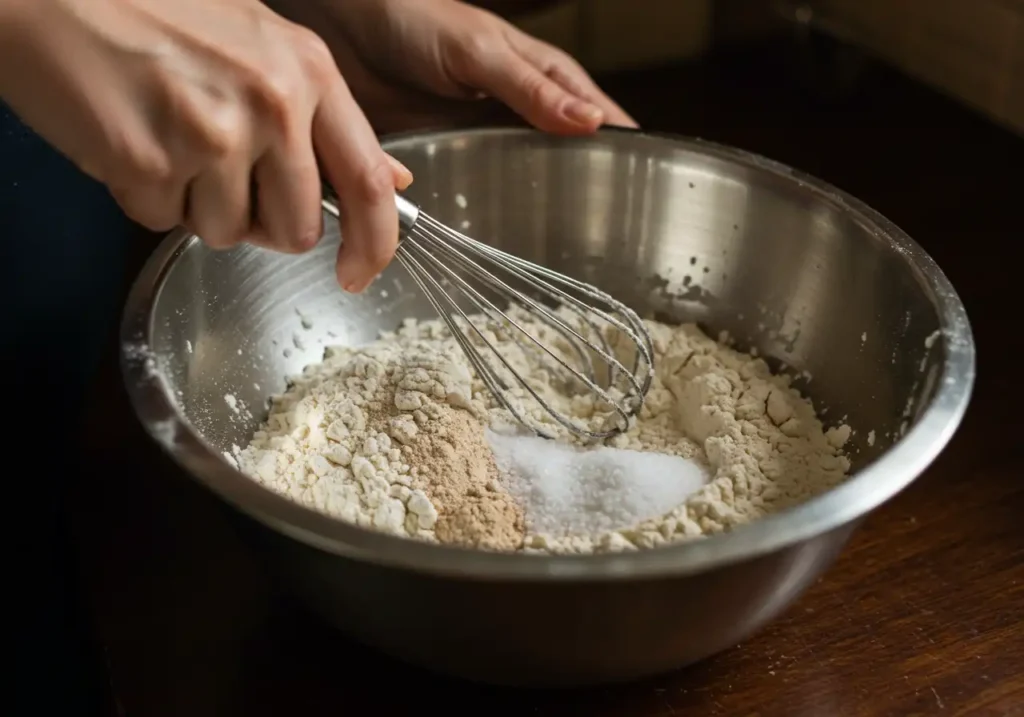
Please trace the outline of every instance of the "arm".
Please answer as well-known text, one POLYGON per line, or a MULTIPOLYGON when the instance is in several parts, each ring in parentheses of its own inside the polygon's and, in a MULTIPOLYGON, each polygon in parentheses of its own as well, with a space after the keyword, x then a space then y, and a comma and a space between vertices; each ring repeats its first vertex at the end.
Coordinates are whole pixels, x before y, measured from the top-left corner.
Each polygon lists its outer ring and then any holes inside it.
MULTIPOLYGON (((485 97, 500 101, 539 129, 559 134, 589 134, 603 124, 635 126, 635 122, 597 86, 584 69, 568 54, 527 34, 491 12, 457 0, 269 0, 274 6, 324 37, 346 73, 372 79, 362 84, 372 89, 362 96, 379 95, 380 84, 403 89, 408 94, 444 100, 452 110, 485 97)), ((512 8, 512 0, 503 0, 498 4, 505 9, 512 8)), ((495 6, 494 0, 487 0, 486 5, 495 6)))
POLYGON ((321 39, 272 13, 256 0, 89 0, 0 0, 4 36, 0 46, 0 96, 27 124, 86 173, 103 183, 131 218, 156 232, 184 224, 214 248, 229 248, 244 240, 288 252, 308 251, 321 237, 319 162, 339 192, 346 238, 338 264, 338 279, 347 290, 360 291, 386 266, 397 244, 398 221, 393 192, 412 178, 384 152, 321 39))

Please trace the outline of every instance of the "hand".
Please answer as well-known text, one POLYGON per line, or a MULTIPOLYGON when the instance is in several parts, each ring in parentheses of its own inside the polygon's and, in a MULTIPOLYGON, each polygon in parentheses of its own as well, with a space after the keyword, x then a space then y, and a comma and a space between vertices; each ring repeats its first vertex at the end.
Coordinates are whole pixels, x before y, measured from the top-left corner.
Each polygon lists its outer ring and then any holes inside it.
POLYGON ((454 0, 271 0, 293 18, 317 31, 327 41, 354 92, 378 131, 393 131, 409 124, 424 125, 441 116, 467 118, 481 111, 479 99, 486 96, 502 101, 539 129, 561 134, 588 134, 602 123, 635 127, 636 123, 619 106, 604 94, 576 61, 562 51, 529 36, 493 14, 454 0))
POLYGON ((322 234, 318 158, 340 196, 345 240, 338 262, 338 279, 347 290, 362 290, 391 258, 397 243, 398 222, 393 192, 412 181, 408 171, 384 153, 323 42, 311 32, 285 20, 255 0, 39 0, 10 3, 0 0, 3 18, 0 41, 0 94, 27 123, 90 175, 106 185, 129 216, 155 231, 183 224, 214 248, 227 248, 245 240, 286 251, 303 251, 314 245, 322 234))

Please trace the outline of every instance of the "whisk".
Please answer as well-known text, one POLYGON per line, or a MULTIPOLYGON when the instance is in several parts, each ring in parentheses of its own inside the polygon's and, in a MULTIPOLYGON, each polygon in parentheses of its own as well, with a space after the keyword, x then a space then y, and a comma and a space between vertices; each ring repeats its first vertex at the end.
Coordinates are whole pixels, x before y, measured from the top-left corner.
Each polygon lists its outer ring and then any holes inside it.
MULTIPOLYGON (((557 423, 584 440, 600 440, 626 431, 643 404, 653 376, 653 349, 649 332, 637 313, 598 288, 489 246, 439 222, 400 194, 395 194, 401 234, 396 257, 443 320, 490 393, 521 424, 540 436, 551 438, 551 434, 527 418, 509 395, 517 384, 557 423), (603 401, 615 418, 613 425, 588 426, 555 409, 526 378, 521 375, 487 336, 486 328, 498 331, 535 355, 550 368, 567 372, 572 379, 603 401), (565 341, 576 360, 542 342, 516 320, 510 307, 518 307, 550 327, 565 341), (607 326, 619 331, 632 345, 632 369, 627 369, 608 342, 607 326), (557 307, 546 306, 539 298, 545 297, 557 307), (490 323, 480 327, 481 319, 490 323)), ((335 192, 324 182, 322 207, 335 217, 340 217, 335 192)))

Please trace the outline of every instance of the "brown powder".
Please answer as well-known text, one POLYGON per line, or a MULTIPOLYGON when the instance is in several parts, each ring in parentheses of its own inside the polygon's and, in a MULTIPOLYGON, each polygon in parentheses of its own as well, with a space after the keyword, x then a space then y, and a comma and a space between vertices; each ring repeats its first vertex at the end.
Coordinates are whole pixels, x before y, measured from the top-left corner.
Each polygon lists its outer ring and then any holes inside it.
POLYGON ((464 410, 442 405, 437 416, 430 419, 430 429, 419 433, 408 445, 405 453, 407 462, 417 468, 413 486, 424 491, 436 507, 439 514, 434 530, 439 542, 481 549, 508 551, 520 549, 525 536, 525 521, 521 507, 498 485, 498 471, 481 422, 464 410))

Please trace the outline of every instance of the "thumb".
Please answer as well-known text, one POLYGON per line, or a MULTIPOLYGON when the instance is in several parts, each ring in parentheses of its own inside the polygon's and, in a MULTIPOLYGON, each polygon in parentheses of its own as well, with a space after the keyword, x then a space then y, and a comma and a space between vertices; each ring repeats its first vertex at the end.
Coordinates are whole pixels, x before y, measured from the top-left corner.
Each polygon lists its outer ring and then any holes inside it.
POLYGON ((411 171, 391 155, 387 154, 387 159, 392 171, 395 187, 399 191, 403 191, 411 185, 414 179, 411 171))

